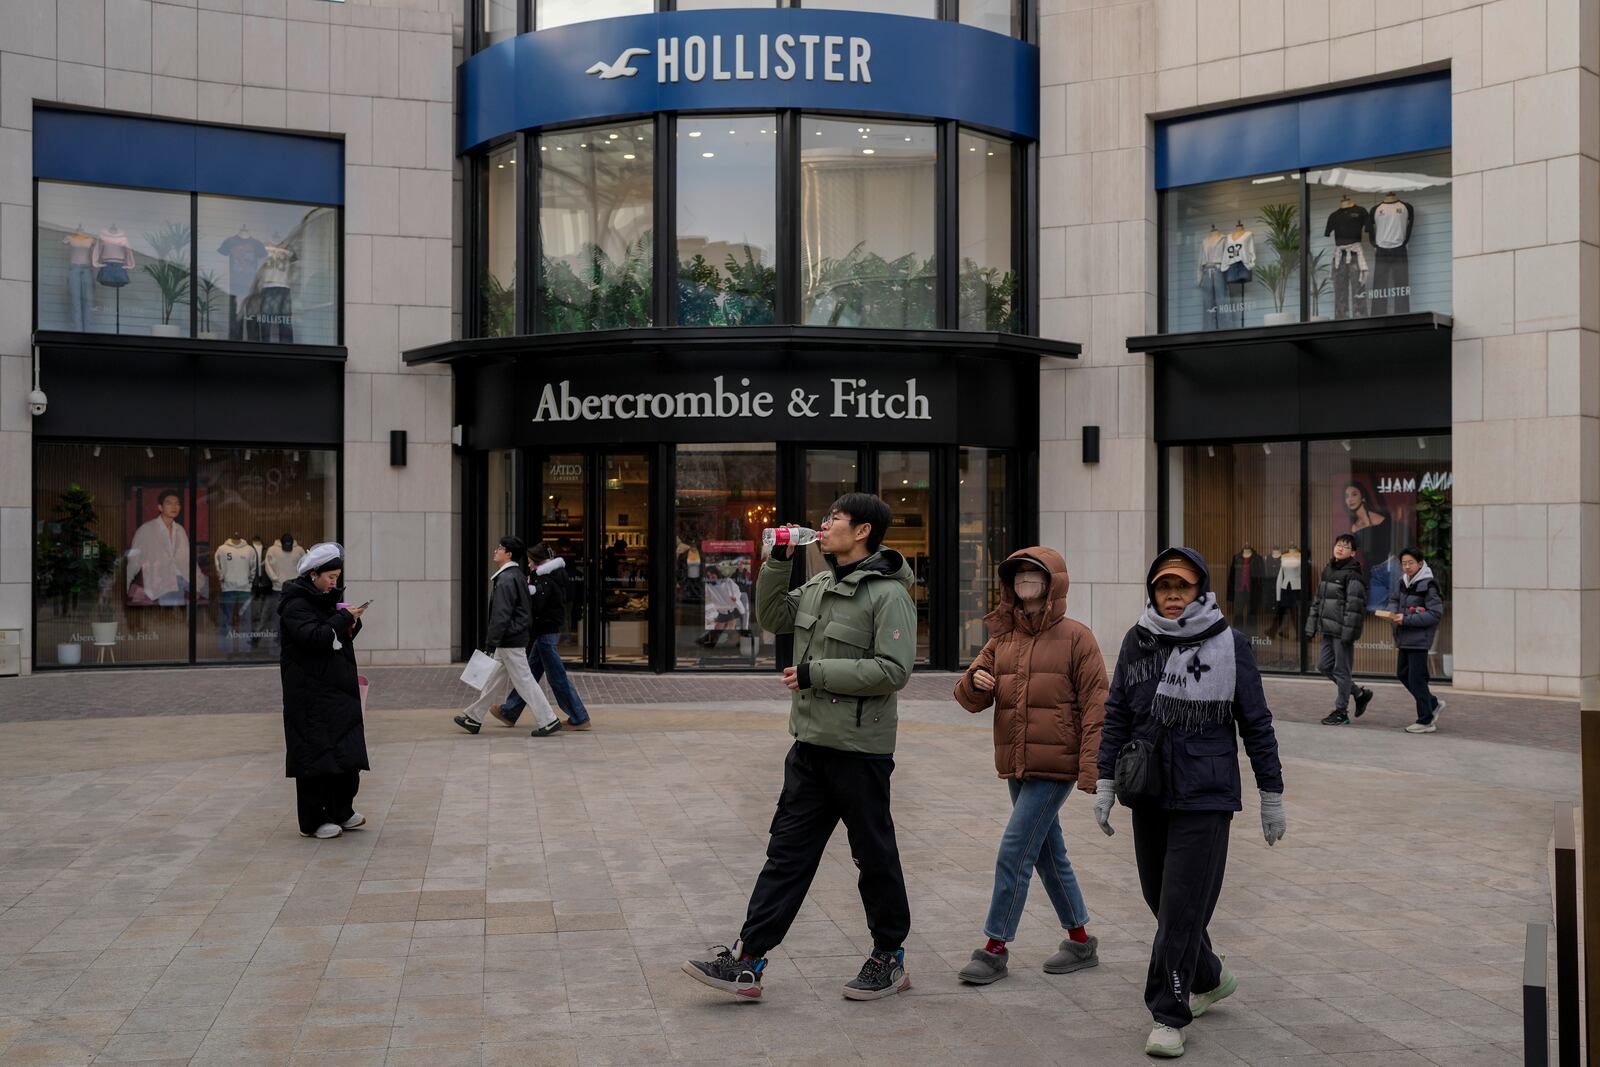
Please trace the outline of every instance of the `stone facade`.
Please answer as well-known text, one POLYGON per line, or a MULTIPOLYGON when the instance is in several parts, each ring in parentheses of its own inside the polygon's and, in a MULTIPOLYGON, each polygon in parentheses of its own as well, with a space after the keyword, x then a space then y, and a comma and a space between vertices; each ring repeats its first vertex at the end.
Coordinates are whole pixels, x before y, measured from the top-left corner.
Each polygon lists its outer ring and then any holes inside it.
POLYGON ((31 123, 34 104, 52 102, 187 120, 342 135, 345 146, 345 319, 344 538, 352 593, 377 600, 363 638, 363 654, 373 663, 448 663, 457 642, 459 503, 451 436, 454 397, 448 368, 406 369, 400 352, 452 336, 455 284, 453 94, 464 7, 455 0, 0 0, 0 628, 23 628, 26 657, 32 616, 32 428, 25 397, 31 387, 32 227, 31 123), (389 431, 408 431, 408 466, 389 467, 389 431))
POLYGON ((1158 546, 1150 357, 1126 353, 1124 339, 1157 330, 1153 118, 1448 67, 1453 97, 1453 269, 1454 658, 1456 686, 1575 696, 1582 679, 1600 674, 1600 333, 1600 33, 1595 6, 1571 0, 1134 0, 1044 0, 1042 7, 1041 290, 1045 334, 1084 342, 1079 363, 1045 370, 1041 399, 1041 531, 1046 543, 1063 544, 1074 578, 1072 608, 1111 650, 1140 605, 1144 564, 1158 546), (1097 467, 1081 464, 1081 426, 1100 425, 1102 457, 1097 467))

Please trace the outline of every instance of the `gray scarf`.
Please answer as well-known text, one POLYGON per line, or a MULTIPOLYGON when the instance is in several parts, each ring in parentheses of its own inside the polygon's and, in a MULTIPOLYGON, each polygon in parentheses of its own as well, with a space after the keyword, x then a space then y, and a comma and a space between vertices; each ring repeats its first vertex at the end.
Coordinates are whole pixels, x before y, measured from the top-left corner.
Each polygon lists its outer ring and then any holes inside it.
POLYGON ((1231 629, 1226 624, 1213 592, 1190 604, 1177 621, 1164 618, 1153 605, 1148 605, 1138 624, 1160 643, 1170 647, 1150 713, 1161 724, 1194 732, 1232 720, 1236 681, 1235 643, 1231 629))

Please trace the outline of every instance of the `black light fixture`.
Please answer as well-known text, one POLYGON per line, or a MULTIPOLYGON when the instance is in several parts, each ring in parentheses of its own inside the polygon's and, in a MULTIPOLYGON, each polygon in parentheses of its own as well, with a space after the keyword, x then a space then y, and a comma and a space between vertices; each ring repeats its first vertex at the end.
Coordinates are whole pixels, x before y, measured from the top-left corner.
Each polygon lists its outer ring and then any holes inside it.
POLYGON ((1086 464, 1097 464, 1100 459, 1100 427, 1096 425, 1085 425, 1082 430, 1082 462, 1086 464))
POLYGON ((407 430, 391 430, 390 435, 390 466, 403 467, 407 465, 407 430))

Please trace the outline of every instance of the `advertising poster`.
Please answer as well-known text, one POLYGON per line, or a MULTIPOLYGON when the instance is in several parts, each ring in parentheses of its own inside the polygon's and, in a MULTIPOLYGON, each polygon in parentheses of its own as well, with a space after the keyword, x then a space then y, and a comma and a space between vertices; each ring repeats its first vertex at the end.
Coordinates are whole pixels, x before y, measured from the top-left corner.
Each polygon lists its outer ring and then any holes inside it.
MULTIPOLYGON (((196 498, 187 487, 187 475, 161 481, 131 480, 126 483, 125 528, 126 557, 125 580, 126 603, 130 607, 183 607, 188 601, 191 559, 197 551, 202 559, 209 553, 209 504, 203 487, 196 498)), ((195 593, 196 602, 203 603, 208 599, 204 584, 195 593)))
POLYGON ((1400 574, 1396 557, 1402 549, 1416 542, 1417 474, 1413 472, 1380 472, 1353 474, 1338 490, 1338 499, 1332 511, 1333 530, 1329 538, 1348 533, 1356 539, 1356 557, 1362 565, 1368 588, 1367 609, 1369 613, 1384 608, 1394 593, 1400 574))
POLYGON ((752 560, 755 554, 755 542, 751 540, 705 540, 700 542, 701 570, 704 592, 704 626, 708 632, 717 630, 748 631, 751 627, 752 560))

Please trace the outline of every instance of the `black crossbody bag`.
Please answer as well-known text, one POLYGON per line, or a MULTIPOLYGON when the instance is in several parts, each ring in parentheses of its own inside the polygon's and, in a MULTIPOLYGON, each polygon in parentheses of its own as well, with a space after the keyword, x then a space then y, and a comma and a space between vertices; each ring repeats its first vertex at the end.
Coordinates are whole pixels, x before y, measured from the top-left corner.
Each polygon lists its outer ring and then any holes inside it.
POLYGON ((1165 727, 1158 726, 1156 735, 1145 738, 1135 737, 1122 746, 1118 754, 1115 767, 1114 788, 1116 798, 1123 806, 1133 809, 1159 806, 1165 795, 1165 782, 1163 766, 1163 753, 1167 732, 1165 727))

